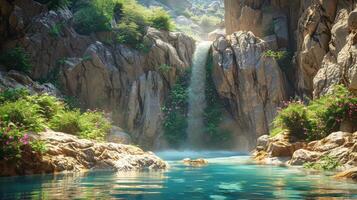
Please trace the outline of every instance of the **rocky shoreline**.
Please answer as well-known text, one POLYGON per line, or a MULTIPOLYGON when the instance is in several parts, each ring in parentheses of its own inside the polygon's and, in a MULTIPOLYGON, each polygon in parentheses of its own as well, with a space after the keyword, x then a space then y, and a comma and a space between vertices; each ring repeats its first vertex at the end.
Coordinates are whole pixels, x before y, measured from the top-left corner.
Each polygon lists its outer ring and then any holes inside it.
POLYGON ((261 136, 258 140, 256 149, 253 151, 252 156, 255 161, 260 164, 274 165, 295 166, 302 166, 308 163, 312 163, 312 164, 321 162, 326 156, 333 158, 340 164, 335 171, 339 173, 334 177, 339 178, 349 178, 357 181, 357 168, 355 167, 357 164, 357 132, 351 133, 339 131, 331 134, 325 138, 320 140, 309 142, 295 140, 289 139, 288 135, 282 134, 270 138, 268 135, 261 136))
POLYGON ((168 168, 168 164, 155 155, 151 152, 145 152, 141 149, 134 146, 121 144, 101 142, 94 142, 90 140, 82 139, 72 135, 48 130, 48 131, 35 135, 31 135, 31 138, 37 140, 45 142, 46 146, 46 151, 42 154, 33 152, 29 146, 25 146, 20 162, 12 163, 9 161, 0 161, 0 176, 30 175, 35 174, 42 174, 64 172, 80 172, 90 170, 103 170, 126 171, 131 171, 147 169, 158 170, 168 168))

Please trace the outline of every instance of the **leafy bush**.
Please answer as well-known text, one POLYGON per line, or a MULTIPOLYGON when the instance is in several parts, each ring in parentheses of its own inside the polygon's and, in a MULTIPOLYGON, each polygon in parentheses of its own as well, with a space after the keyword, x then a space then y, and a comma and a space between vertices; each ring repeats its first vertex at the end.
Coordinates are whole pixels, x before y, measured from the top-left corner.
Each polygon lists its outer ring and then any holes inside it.
POLYGON ((269 50, 264 52, 264 56, 274 58, 278 63, 281 69, 285 72, 286 72, 292 69, 292 55, 294 55, 290 52, 284 51, 275 51, 269 50))
POLYGON ((0 158, 5 160, 6 161, 13 161, 19 158, 21 158, 21 148, 23 145, 27 145, 29 143, 29 139, 28 134, 24 134, 23 131, 13 124, 10 124, 6 125, 2 123, 3 124, 0 124, 0 158))
POLYGON ((63 102, 59 101, 56 97, 48 95, 49 94, 42 94, 44 95, 40 95, 28 96, 26 99, 31 103, 37 105, 40 107, 40 112, 42 115, 47 121, 51 119, 57 114, 65 109, 65 106, 63 102))
POLYGON ((304 168, 310 169, 321 170, 330 171, 334 170, 340 166, 341 166, 340 162, 336 159, 330 156, 324 156, 317 162, 309 162, 304 164, 304 168))
POLYGON ((104 138, 109 131, 110 131, 111 125, 109 122, 101 112, 87 112, 82 114, 79 120, 80 128, 80 132, 79 136, 83 138, 97 140, 104 140, 104 138))
POLYGON ((278 51, 268 50, 264 52, 264 56, 269 57, 270 57, 274 58, 278 60, 283 58, 287 53, 286 51, 278 51))
POLYGON ((139 43, 142 38, 142 33, 140 33, 139 28, 139 27, 136 23, 132 22, 127 23, 125 22, 121 22, 118 26, 116 42, 123 44, 126 44, 134 46, 139 43))
POLYGON ((118 43, 130 45, 133 47, 137 47, 137 45, 141 43, 144 35, 146 31, 146 28, 149 24, 148 17, 149 19, 149 11, 144 7, 140 5, 135 2, 130 2, 126 4, 125 3, 122 9, 122 16, 121 21, 117 27, 116 28, 117 40, 116 40, 118 43))
POLYGON ((308 131, 311 131, 310 123, 307 114, 307 108, 300 102, 291 102, 288 107, 280 111, 278 115, 273 122, 275 127, 280 128, 280 127, 287 130, 290 135, 295 137, 299 139, 306 139, 308 135, 308 131))
POLYGON ((0 55, 0 64, 4 65, 7 69, 8 70, 16 70, 24 72, 28 72, 31 70, 32 66, 30 62, 30 55, 21 47, 17 46, 17 47, 10 49, 6 51, 0 55))
POLYGON ((91 5, 88 5, 78 10, 74 15, 74 27, 75 29, 78 33, 87 35, 94 32, 107 31, 111 30, 110 19, 111 21, 111 19, 107 17, 101 12, 91 5))
POLYGON ((343 121, 349 121, 353 122, 357 121, 357 98, 350 93, 344 86, 337 85, 331 93, 320 98, 312 101, 308 105, 304 105, 300 102, 291 102, 285 103, 287 107, 280 111, 274 121, 274 128, 272 131, 273 134, 284 132, 285 130, 293 136, 299 139, 314 140, 322 139, 332 133, 339 130, 340 126, 343 121))
POLYGON ((152 13, 149 19, 151 26, 159 30, 161 30, 170 31, 174 29, 174 24, 170 15, 168 12, 161 8, 156 8, 152 10, 152 13))
POLYGON ((50 128, 56 131, 77 135, 82 138, 89 139, 100 140, 104 140, 105 135, 109 132, 111 126, 107 119, 106 119, 102 113, 98 112, 86 112, 81 114, 79 110, 72 111, 66 111, 59 113, 53 117, 50 123, 50 128))
POLYGON ((38 132, 44 130, 45 125, 43 116, 41 114, 41 109, 39 105, 35 104, 32 103, 24 99, 20 99, 14 102, 7 102, 0 106, 0 117, 5 126, 12 124, 16 125, 17 127, 21 127, 26 130, 29 131, 33 131, 38 132))
POLYGON ((0 104, 2 104, 6 102, 13 102, 18 100, 22 98, 24 98, 30 95, 29 91, 25 89, 21 88, 19 89, 7 89, 4 91, 0 93, 0 104))
POLYGON ((63 111, 57 114, 53 117, 49 123, 49 127, 55 131, 67 133, 75 135, 79 135, 80 131, 81 133, 81 128, 79 120, 81 115, 80 111, 79 110, 75 110, 73 111, 63 111))
POLYGON ((188 90, 187 92, 188 87, 189 73, 185 72, 179 79, 171 90, 169 97, 165 105, 162 109, 165 115, 163 126, 165 138, 172 147, 179 147, 186 138, 187 136, 186 130, 188 125, 187 121, 188 103, 188 90))
POLYGON ((350 93, 346 88, 340 85, 336 85, 332 93, 324 96, 319 99, 312 101, 308 107, 309 112, 309 116, 313 129, 311 135, 311 139, 319 139, 325 137, 331 133, 339 130, 342 121, 349 121, 353 122, 357 121, 357 98, 350 93))
POLYGON ((82 113, 78 110, 68 110, 68 106, 63 102, 52 96, 45 94, 31 96, 28 90, 21 89, 17 89, 13 90, 7 90, 1 93, 0 94, 0 152, 1 158, 6 158, 6 160, 15 160, 21 156, 22 148, 25 145, 30 145, 33 151, 42 153, 46 150, 44 142, 38 141, 30 141, 28 132, 33 132, 37 133, 42 131, 47 127, 53 128, 54 130, 77 135, 83 138, 89 139, 102 140, 111 127, 110 122, 105 118, 103 113, 99 112, 88 112, 82 113))

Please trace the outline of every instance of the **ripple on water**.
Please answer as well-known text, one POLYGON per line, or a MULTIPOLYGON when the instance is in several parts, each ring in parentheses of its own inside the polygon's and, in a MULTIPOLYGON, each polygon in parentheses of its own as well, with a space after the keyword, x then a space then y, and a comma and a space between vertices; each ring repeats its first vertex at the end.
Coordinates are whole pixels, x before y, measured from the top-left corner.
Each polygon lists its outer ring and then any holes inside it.
POLYGON ((243 199, 357 199, 357 184, 349 182, 334 180, 330 177, 319 174, 312 174, 297 168, 287 168, 272 166, 261 166, 249 164, 245 155, 241 157, 210 158, 208 166, 198 167, 187 167, 177 160, 169 170, 159 171, 123 172, 119 173, 113 172, 92 172, 80 174, 55 175, 0 178, 0 199, 35 199, 94 199, 98 198, 107 199, 151 199, 155 200, 178 199, 212 199, 217 200, 224 199, 228 200, 243 199))

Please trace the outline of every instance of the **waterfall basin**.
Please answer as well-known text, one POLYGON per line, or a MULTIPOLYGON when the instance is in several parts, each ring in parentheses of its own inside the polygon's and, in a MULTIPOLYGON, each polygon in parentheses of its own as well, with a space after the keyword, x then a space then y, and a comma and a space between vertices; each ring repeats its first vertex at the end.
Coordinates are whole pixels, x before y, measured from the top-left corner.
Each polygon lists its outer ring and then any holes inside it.
POLYGON ((273 166, 256 165, 251 162, 249 156, 235 152, 202 152, 186 151, 182 152, 168 151, 157 154, 170 162, 170 169, 162 171, 123 172, 103 171, 96 171, 84 173, 72 174, 42 175, 0 178, 0 199, 148 199, 152 200, 171 199, 211 199, 215 200, 232 199, 321 199, 327 198, 332 199, 352 199, 357 198, 357 184, 347 181, 338 181, 323 173, 316 173, 298 168, 292 168, 273 166), (197 167, 184 165, 181 159, 188 158, 204 158, 208 161, 208 165, 197 167))

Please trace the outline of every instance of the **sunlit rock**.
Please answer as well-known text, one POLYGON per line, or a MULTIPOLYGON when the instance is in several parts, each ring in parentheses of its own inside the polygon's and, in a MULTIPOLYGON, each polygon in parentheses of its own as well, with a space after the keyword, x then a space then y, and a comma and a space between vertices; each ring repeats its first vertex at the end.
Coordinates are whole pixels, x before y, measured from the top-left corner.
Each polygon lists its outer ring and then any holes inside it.
POLYGON ((189 158, 187 158, 183 160, 183 163, 187 165, 192 166, 198 167, 203 166, 208 164, 208 161, 202 158, 197 159, 193 160, 189 158))
POLYGON ((130 171, 144 169, 166 169, 169 165, 151 152, 145 152, 138 147, 121 144, 96 142, 84 139, 80 139, 75 136, 63 133, 50 131, 46 131, 37 135, 31 135, 35 139, 45 142, 46 146, 46 152, 42 154, 33 152, 27 145, 25 148, 21 159, 17 164, 0 161, 0 176, 38 174, 45 173, 68 172, 78 172, 93 169, 108 169, 118 171, 130 171))

